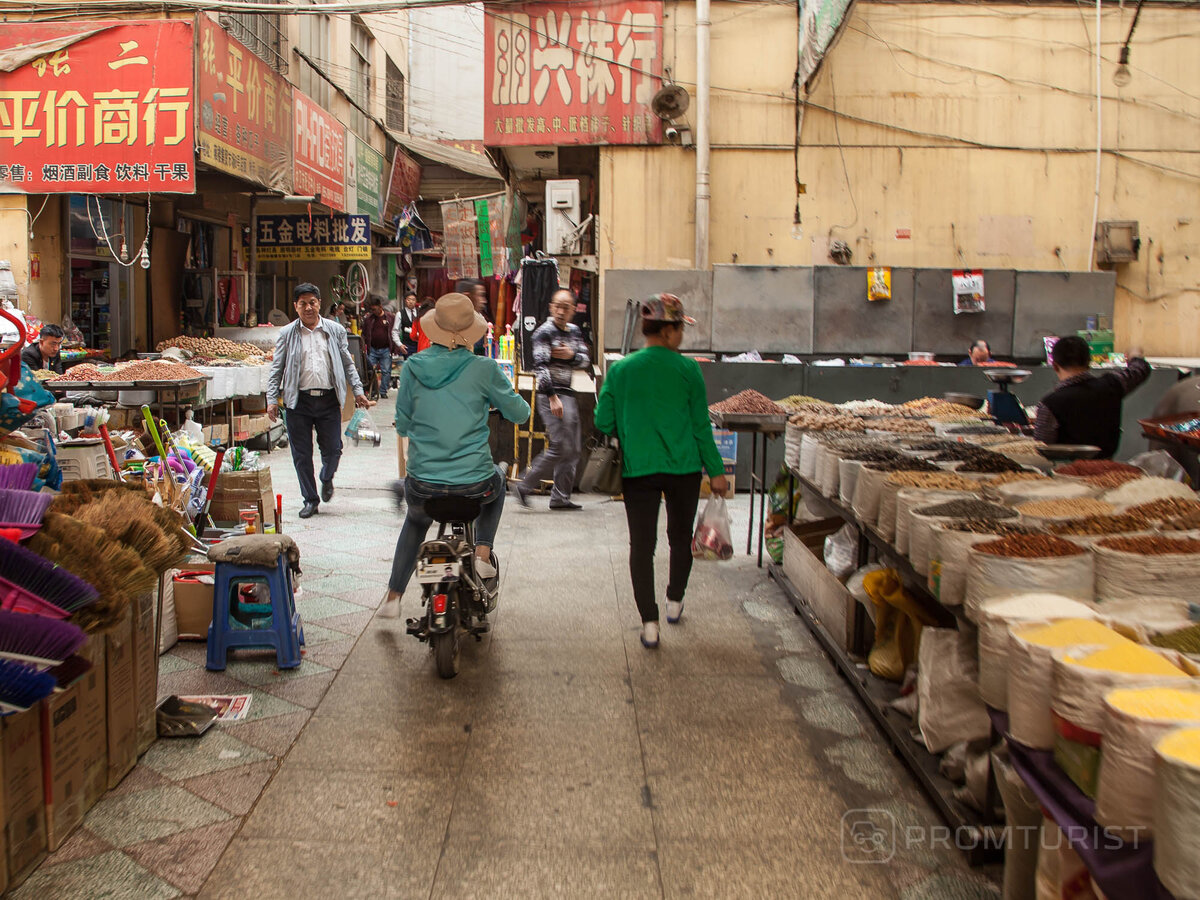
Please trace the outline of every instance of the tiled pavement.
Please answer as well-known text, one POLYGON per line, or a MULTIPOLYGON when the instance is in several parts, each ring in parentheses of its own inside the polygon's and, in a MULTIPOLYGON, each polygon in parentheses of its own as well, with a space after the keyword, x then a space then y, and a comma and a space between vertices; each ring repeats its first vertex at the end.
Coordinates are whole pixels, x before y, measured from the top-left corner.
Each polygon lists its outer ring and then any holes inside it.
MULTIPOLYGON (((372 617, 384 590, 399 521, 383 486, 395 471, 394 436, 380 448, 347 447, 334 500, 306 524, 294 518, 298 496, 287 450, 271 454, 273 481, 285 495, 286 527, 302 548, 303 596, 298 602, 309 644, 301 668, 280 673, 270 655, 240 656, 222 674, 205 671, 203 643, 181 643, 161 658, 160 693, 253 693, 249 721, 214 728, 199 740, 160 740, 90 813, 83 826, 13 894, 18 898, 323 897, 893 897, 909 900, 999 897, 994 884, 951 851, 901 851, 886 865, 851 864, 841 855, 843 813, 858 808, 883 809, 901 826, 935 824, 934 815, 778 590, 748 558, 695 566, 683 623, 665 627, 659 652, 643 650, 627 572, 627 537, 621 505, 586 496, 584 512, 567 514, 506 508, 497 547, 504 566, 501 602, 492 636, 467 647, 458 679, 437 680, 426 648, 404 634, 401 620, 372 617)), ((746 498, 734 502, 735 526, 745 523, 746 498)), ((410 588, 404 614, 417 604, 410 588)))

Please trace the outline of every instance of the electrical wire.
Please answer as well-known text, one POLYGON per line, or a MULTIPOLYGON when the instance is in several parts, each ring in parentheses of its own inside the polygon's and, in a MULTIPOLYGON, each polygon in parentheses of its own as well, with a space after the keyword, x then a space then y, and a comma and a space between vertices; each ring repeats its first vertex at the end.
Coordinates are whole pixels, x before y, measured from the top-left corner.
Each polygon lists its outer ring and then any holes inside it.
MULTIPOLYGON (((100 205, 101 200, 99 196, 89 194, 85 195, 85 204, 89 222, 94 237, 98 240, 103 240, 109 252, 113 262, 126 268, 131 268, 140 262, 144 255, 148 261, 148 246, 150 237, 151 199, 151 193, 146 194, 146 233, 141 246, 128 263, 122 260, 117 251, 113 248, 104 219, 103 211, 100 205), (97 230, 92 214, 91 203, 92 199, 96 200, 97 216, 100 221, 100 230, 97 230)), ((120 236, 123 242, 127 242, 127 236, 122 232, 120 236)))
POLYGON ((48 193, 44 198, 41 206, 36 214, 31 214, 26 206, 24 210, 29 220, 29 236, 31 240, 34 238, 34 227, 37 220, 45 209, 51 196, 48 193))
POLYGON ((840 133, 838 122, 839 117, 836 111, 836 96, 835 92, 833 67, 831 66, 827 69, 829 77, 831 101, 833 105, 833 119, 834 129, 846 183, 847 190, 851 198, 855 214, 852 222, 846 225, 839 225, 831 226, 830 235, 834 229, 847 230, 857 223, 859 212, 856 199, 851 184, 845 157, 845 152, 841 142, 840 133))

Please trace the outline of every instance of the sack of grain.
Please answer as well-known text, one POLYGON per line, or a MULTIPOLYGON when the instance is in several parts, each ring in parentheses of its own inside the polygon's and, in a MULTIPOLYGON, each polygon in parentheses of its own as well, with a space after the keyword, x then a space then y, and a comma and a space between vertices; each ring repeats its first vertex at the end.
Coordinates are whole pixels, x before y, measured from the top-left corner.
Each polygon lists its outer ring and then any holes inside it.
POLYGON ((957 499, 970 499, 978 496, 968 491, 919 488, 904 488, 897 495, 895 544, 897 551, 905 555, 909 554, 909 541, 911 532, 912 516, 915 509, 924 506, 957 499))
POLYGON ((954 519, 987 520, 1017 520, 1017 513, 1009 508, 973 497, 973 498, 941 502, 914 510, 911 517, 909 556, 915 571, 921 575, 928 575, 932 550, 934 526, 954 519))
POLYGON ((1200 652, 1200 644, 1183 645, 1175 638, 1193 631, 1200 631, 1200 626, 1189 616, 1190 602, 1183 599, 1149 597, 1106 601, 1097 607, 1098 620, 1138 643, 1162 647, 1188 653, 1200 652))
POLYGON ((954 628, 923 628, 918 655, 918 725, 923 742, 931 753, 940 753, 955 743, 987 737, 990 733, 990 719, 974 688, 977 671, 973 648, 968 636, 954 628))
POLYGON ((789 422, 785 427, 785 463, 790 469, 799 470, 801 461, 803 436, 808 433, 801 427, 789 422))
POLYGON ((1095 812, 1096 821, 1101 825, 1118 830, 1130 831, 1139 841, 1148 837, 1153 827, 1153 799, 1155 791, 1155 759, 1154 746, 1160 738, 1179 727, 1200 725, 1200 687, 1176 688, 1158 686, 1114 689, 1106 693, 1103 700, 1104 708, 1103 740, 1095 812))
POLYGON ((1013 535, 1003 539, 974 545, 968 550, 968 567, 965 612, 970 620, 975 621, 980 605, 989 598, 1039 591, 1057 593, 1086 602, 1092 601, 1094 592, 1094 572, 1092 555, 1086 550, 1060 538, 1043 534, 1013 535))
POLYGON ((969 548, 975 544, 993 540, 1007 531, 1008 527, 1002 520, 985 520, 974 523, 959 519, 933 524, 929 554, 928 587, 932 595, 945 605, 960 606, 965 600, 969 548))
POLYGON ((799 461, 799 469, 802 477, 810 481, 815 481, 817 458, 817 449, 819 445, 818 434, 807 430, 801 438, 801 447, 799 461))
POLYGON ((1007 709, 1010 627, 1023 623, 1064 619, 1090 620, 1096 618, 1094 611, 1085 604, 1060 594, 1030 593, 985 601, 980 611, 978 627, 979 693, 985 704, 1001 710, 1007 709))
POLYGON ((1144 597, 1171 598, 1193 596, 1200 579, 1200 539, 1149 536, 1145 537, 1109 537, 1094 543, 1097 602, 1144 597))
POLYGON ((874 526, 878 517, 880 497, 882 486, 889 472, 864 465, 860 471, 856 484, 852 507, 856 515, 863 523, 874 526))
POLYGON ((1156 786, 1153 805, 1154 851, 1154 867, 1159 880, 1179 900, 1194 900, 1200 896, 1200 728, 1175 729, 1155 744, 1156 762, 1156 786))
POLYGON ((840 467, 840 451, 834 447, 827 444, 823 446, 824 452, 818 454, 818 463, 817 482, 820 493, 829 498, 837 498, 839 494, 840 467))
POLYGON ((854 459, 839 459, 839 498, 842 503, 848 505, 852 504, 858 476, 864 463, 863 461, 854 459))
POLYGON ((1114 631, 1094 621, 1086 619, 1066 619, 1054 622, 1011 624, 1008 665, 1009 671, 1021 673, 1021 678, 1009 678, 1007 704, 1009 715, 1009 732, 1014 740, 1031 748, 1046 750, 1052 749, 1055 733, 1051 710, 1053 683, 1053 652, 1057 649, 1083 645, 1094 647, 1115 645, 1125 639, 1114 631))
POLYGON ((1196 499, 1196 494, 1190 487, 1174 480, 1160 477, 1146 477, 1129 482, 1104 494, 1101 498, 1120 508, 1138 505, 1165 498, 1196 499))

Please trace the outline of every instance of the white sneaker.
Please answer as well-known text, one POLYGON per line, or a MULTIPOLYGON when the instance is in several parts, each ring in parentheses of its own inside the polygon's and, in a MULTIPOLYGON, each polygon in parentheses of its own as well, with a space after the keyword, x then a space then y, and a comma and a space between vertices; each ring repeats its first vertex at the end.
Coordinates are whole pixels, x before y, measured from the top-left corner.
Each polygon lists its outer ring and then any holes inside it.
POLYGON ((668 624, 675 624, 679 622, 682 613, 683 605, 683 601, 675 601, 667 600, 666 605, 666 616, 668 624))
POLYGON ((657 621, 644 622, 640 639, 643 646, 649 649, 656 649, 659 644, 659 626, 657 621))
POLYGON ((495 578, 498 573, 498 569, 490 562, 477 557, 475 561, 475 572, 480 578, 485 580, 495 578))
POLYGON ((381 618, 398 618, 400 613, 400 595, 394 593, 389 590, 382 605, 378 609, 377 616, 381 618))

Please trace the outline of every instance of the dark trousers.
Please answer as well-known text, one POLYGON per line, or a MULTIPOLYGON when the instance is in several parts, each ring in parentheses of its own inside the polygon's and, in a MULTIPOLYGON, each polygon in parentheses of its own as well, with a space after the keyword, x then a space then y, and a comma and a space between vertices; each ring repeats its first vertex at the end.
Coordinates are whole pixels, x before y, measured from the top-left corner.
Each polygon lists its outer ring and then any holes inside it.
POLYGON ((292 458, 299 482, 303 500, 308 503, 318 503, 319 499, 313 465, 313 430, 315 429, 322 462, 320 477, 322 482, 332 481, 337 470, 342 450, 342 432, 341 409, 335 392, 331 390, 327 395, 314 398, 302 393, 298 397, 296 408, 286 408, 285 421, 292 458))
POLYGON ((692 565, 691 542, 701 483, 701 472, 683 475, 657 474, 623 479, 623 492, 630 539, 630 570, 635 600, 643 622, 657 621, 659 616, 654 583, 654 556, 657 538, 660 498, 665 498, 669 549, 669 578, 666 596, 668 600, 679 602, 683 600, 692 565))
POLYGON ((547 475, 552 473, 554 482, 550 500, 555 503, 565 503, 570 501, 581 451, 581 427, 577 398, 572 395, 560 395, 564 414, 560 419, 551 412, 549 395, 538 393, 536 399, 536 405, 547 435, 547 448, 532 462, 522 481, 525 490, 534 490, 547 475))

